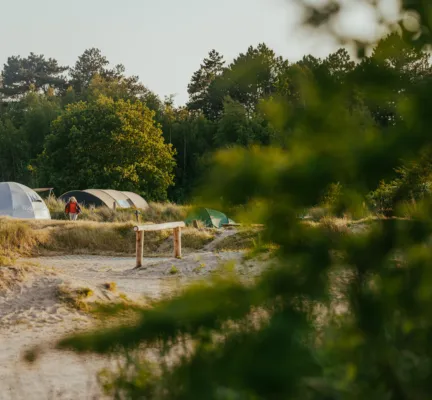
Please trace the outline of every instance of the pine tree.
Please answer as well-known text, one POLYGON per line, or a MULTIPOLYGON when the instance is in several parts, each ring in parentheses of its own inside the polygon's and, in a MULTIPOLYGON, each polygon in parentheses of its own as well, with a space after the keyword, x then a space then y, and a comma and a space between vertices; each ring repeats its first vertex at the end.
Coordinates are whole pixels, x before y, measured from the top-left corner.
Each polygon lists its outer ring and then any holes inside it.
POLYGON ((211 85, 215 80, 223 71, 225 62, 222 55, 221 55, 215 50, 213 50, 209 53, 208 58, 205 58, 199 69, 193 75, 191 82, 188 86, 188 91, 190 98, 188 104, 189 109, 203 112, 208 117, 211 115, 211 104, 209 96, 209 89, 211 85))

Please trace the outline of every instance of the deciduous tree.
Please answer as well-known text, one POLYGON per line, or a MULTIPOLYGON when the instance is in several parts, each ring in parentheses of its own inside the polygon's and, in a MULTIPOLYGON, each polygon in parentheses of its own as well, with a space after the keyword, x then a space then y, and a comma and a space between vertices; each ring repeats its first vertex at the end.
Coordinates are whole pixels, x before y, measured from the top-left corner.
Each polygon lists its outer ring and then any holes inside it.
POLYGON ((52 125, 52 134, 47 138, 44 152, 40 159, 40 171, 43 182, 54 186, 60 192, 72 189, 99 188, 108 188, 141 192, 147 199, 164 200, 169 186, 173 184, 174 151, 171 146, 164 142, 161 130, 155 125, 154 113, 141 103, 100 97, 96 102, 81 102, 67 106, 66 111, 52 125))

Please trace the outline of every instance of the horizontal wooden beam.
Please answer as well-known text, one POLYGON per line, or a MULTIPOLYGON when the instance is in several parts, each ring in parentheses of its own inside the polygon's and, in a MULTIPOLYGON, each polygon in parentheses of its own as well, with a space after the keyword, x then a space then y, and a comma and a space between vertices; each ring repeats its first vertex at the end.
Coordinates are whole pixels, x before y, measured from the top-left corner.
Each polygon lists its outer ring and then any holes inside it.
POLYGON ((186 226, 184 222, 168 222, 170 223, 156 224, 149 224, 145 225, 137 226, 134 227, 134 231, 136 232, 145 231, 143 232, 156 231, 171 229, 182 228, 186 226))

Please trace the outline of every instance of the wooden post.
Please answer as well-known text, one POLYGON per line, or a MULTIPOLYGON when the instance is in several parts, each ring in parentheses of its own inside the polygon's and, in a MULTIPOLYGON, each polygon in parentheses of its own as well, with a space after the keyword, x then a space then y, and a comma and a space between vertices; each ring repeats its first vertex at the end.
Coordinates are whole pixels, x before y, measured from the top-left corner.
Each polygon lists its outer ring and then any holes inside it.
POLYGON ((113 209, 115 212, 117 208, 117 204, 114 200, 113 205, 113 209))
POLYGON ((173 229, 174 249, 174 257, 176 258, 180 258, 182 257, 181 246, 181 228, 179 227, 173 229))
POLYGON ((144 231, 137 231, 136 234, 136 266, 137 268, 142 267, 143 260, 143 256, 144 236, 144 231))
POLYGON ((175 258, 181 258, 182 254, 181 247, 181 228, 186 226, 184 222, 167 222, 169 223, 157 224, 148 224, 134 227, 134 231, 136 232, 136 266, 141 268, 143 261, 143 252, 144 236, 144 232, 158 231, 162 230, 173 229, 174 253, 175 258))

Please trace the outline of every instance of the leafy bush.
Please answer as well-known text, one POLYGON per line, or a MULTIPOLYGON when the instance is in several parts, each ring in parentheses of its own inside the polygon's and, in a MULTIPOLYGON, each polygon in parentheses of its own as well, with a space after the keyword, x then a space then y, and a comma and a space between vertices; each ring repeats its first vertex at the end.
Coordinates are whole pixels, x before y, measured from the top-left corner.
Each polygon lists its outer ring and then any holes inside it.
POLYGON ((388 183, 382 181, 376 190, 370 193, 368 197, 370 204, 377 213, 389 216, 397 215, 396 205, 403 203, 409 203, 414 204, 418 201, 430 196, 432 193, 432 165, 428 158, 423 158, 418 162, 414 163, 409 166, 404 166, 396 169, 398 177, 388 183))

